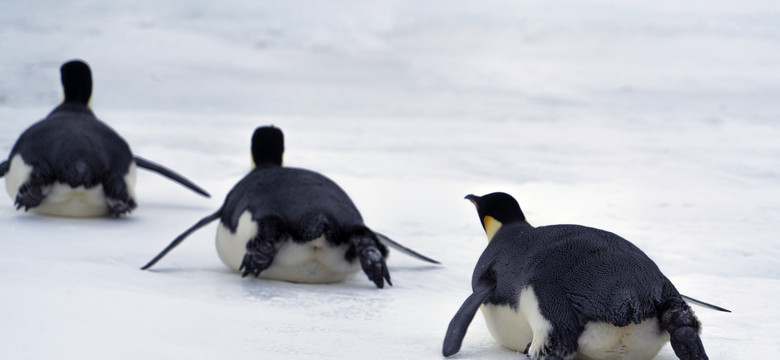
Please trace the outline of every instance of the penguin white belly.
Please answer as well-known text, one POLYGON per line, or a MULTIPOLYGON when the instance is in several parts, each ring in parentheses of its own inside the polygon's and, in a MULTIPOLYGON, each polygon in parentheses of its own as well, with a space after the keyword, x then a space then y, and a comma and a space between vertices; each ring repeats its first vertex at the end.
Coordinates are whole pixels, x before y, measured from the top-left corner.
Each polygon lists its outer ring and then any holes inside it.
MULTIPOLYGON (((290 239, 283 241, 275 256, 269 268, 260 272, 259 277, 277 280, 311 283, 323 283, 340 282, 352 276, 361 269, 358 260, 348 262, 344 256, 349 246, 345 245, 337 247, 330 246, 323 235, 306 243, 297 243, 290 239)), ((258 228, 257 223, 253 221, 249 212, 245 211, 239 218, 238 224, 235 234, 220 222, 218 227, 216 242, 217 251, 224 264, 238 273, 246 251, 246 244, 257 235, 258 228)))
POLYGON ((33 168, 25 163, 19 154, 17 154, 10 160, 8 171, 5 176, 6 185, 6 189, 11 199, 15 201, 20 186, 26 182, 32 172, 33 168))
POLYGON ((521 291, 518 301, 518 308, 514 309, 506 305, 482 305, 481 309, 489 331, 496 341, 507 348, 522 352, 530 344, 529 353, 534 353, 543 347, 552 326, 541 314, 533 288, 529 286, 521 291))
POLYGON ((90 217, 103 216, 108 214, 108 209, 102 185, 98 185, 92 188, 87 189, 82 186, 73 189, 69 185, 58 182, 49 186, 44 189, 45 198, 41 204, 34 208, 30 209, 34 213, 53 216, 78 217, 90 217))
MULTIPOLYGON (((72 188, 66 183, 56 182, 42 189, 44 200, 36 207, 29 210, 35 213, 52 216, 75 217, 90 217, 103 216, 108 214, 107 202, 112 201, 106 199, 102 184, 87 189, 83 186, 72 188)), ((17 154, 12 159, 9 170, 6 176, 6 189, 10 197, 15 200, 19 189, 28 180, 33 168, 22 160, 21 156, 17 154)), ((124 179, 131 199, 135 199, 134 187, 136 180, 136 164, 132 162, 124 179)))
POLYGON ((669 334, 661 329, 657 318, 649 318, 638 324, 630 324, 621 328, 605 322, 590 322, 585 325, 584 331, 578 339, 578 353, 575 359, 590 360, 648 360, 654 358, 661 349, 669 340, 669 334))
MULTIPOLYGON (((669 341, 669 334, 661 329, 657 318, 650 318, 638 324, 631 324, 621 328, 605 322, 588 322, 578 340, 578 349, 575 359, 582 360, 649 360, 656 356, 665 343, 669 341)), ((552 324, 542 316, 533 288, 529 286, 520 292, 517 310, 505 305, 499 306, 490 304, 480 306, 490 333, 497 342, 506 347, 521 352, 530 344, 529 354, 536 354, 547 342, 552 324)))

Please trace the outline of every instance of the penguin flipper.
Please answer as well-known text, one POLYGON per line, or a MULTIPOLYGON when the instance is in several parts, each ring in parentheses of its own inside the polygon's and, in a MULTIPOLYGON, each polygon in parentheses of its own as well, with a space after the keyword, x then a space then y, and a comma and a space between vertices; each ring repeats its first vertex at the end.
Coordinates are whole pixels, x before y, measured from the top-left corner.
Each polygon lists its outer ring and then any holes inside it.
POLYGON ((410 256, 426 262, 437 264, 442 264, 438 261, 423 255, 413 250, 398 243, 384 235, 379 233, 374 233, 380 241, 385 245, 392 248, 397 250, 410 256))
POLYGON ((222 207, 219 210, 212 214, 208 216, 203 218, 198 222, 176 238, 161 252, 154 258, 141 268, 141 270, 146 270, 153 266, 169 252, 174 248, 180 244, 183 240, 193 232, 215 220, 220 218, 222 211, 222 207))
POLYGON ((476 286, 472 294, 466 299, 449 324, 444 340, 442 353, 446 357, 453 355, 459 351, 469 325, 480 306, 490 295, 496 287, 496 283, 483 279, 476 286))
POLYGON ((10 167, 9 163, 7 160, 0 163, 0 178, 4 176, 8 171, 10 167))
POLYGON ((687 302, 688 302, 699 305, 704 307, 723 312, 731 312, 730 310, 705 302, 686 296, 681 294, 680 296, 687 302))
POLYGON ((210 198, 210 194, 200 187, 176 172, 161 165, 140 157, 134 155, 134 159, 137 166, 144 169, 155 172, 172 180, 180 184, 205 197, 210 198))

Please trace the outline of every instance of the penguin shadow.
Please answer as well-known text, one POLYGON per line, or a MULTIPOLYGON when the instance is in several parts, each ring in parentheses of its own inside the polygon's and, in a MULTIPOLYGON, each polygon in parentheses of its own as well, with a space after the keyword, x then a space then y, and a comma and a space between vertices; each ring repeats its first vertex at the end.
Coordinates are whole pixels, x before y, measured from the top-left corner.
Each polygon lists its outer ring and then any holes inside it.
POLYGON ((44 215, 10 209, 2 213, 10 221, 28 226, 43 225, 64 225, 89 224, 87 227, 96 226, 103 226, 110 227, 134 224, 140 223, 139 219, 129 216, 113 217, 109 216, 89 217, 80 217, 58 216, 44 215))
POLYGON ((368 301, 383 301, 382 291, 367 285, 362 277, 356 276, 341 282, 333 283, 301 283, 252 277, 248 276, 244 278, 239 278, 241 295, 245 300, 267 303, 288 303, 293 302, 304 305, 308 304, 312 305, 326 303, 338 304, 358 298, 363 302, 368 301))
POLYGON ((387 265, 392 274, 409 272, 413 272, 417 273, 422 272, 426 272, 438 270, 442 270, 443 266, 441 265, 430 265, 426 264, 416 265, 409 265, 403 264, 405 265, 387 265))
POLYGON ((148 211, 175 212, 190 211, 199 213, 212 210, 213 206, 200 205, 192 204, 176 204, 163 202, 151 201, 144 201, 139 205, 139 209, 135 212, 148 211))

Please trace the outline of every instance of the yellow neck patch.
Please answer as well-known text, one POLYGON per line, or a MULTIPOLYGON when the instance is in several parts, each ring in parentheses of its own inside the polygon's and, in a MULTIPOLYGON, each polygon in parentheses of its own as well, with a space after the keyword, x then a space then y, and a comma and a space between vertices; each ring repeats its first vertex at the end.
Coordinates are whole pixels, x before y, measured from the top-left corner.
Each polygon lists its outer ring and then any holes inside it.
POLYGON ((489 241, 491 241, 496 232, 499 230, 502 225, 502 223, 490 216, 485 216, 483 220, 484 227, 489 241))

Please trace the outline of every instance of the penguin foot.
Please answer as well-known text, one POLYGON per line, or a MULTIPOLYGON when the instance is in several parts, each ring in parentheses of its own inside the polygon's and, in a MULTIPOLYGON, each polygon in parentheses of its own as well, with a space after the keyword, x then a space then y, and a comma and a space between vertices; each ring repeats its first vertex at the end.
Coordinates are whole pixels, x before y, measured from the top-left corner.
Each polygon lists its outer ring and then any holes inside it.
POLYGON ((673 301, 669 311, 666 312, 663 317, 663 326, 670 335, 670 342, 673 349, 678 358, 682 360, 707 360, 708 358, 698 333, 700 329, 700 323, 688 305, 681 301, 673 301))
POLYGON ((21 209, 23 206, 25 211, 27 211, 31 208, 34 208, 41 204, 45 197, 40 186, 36 186, 28 182, 24 184, 20 187, 17 195, 15 200, 16 210, 21 209))
POLYGON ((131 199, 123 200, 119 200, 116 199, 109 201, 107 205, 109 214, 115 217, 119 217, 119 216, 127 214, 135 208, 136 206, 135 202, 131 199))
POLYGON ((361 266, 364 272, 372 282, 374 282, 378 288, 383 288, 385 279, 390 286, 392 286, 392 284, 387 266, 385 262, 384 257, 379 249, 371 238, 364 237, 359 240, 357 245, 361 266))
POLYGON ((689 326, 677 328, 671 335, 671 344, 674 351, 678 358, 682 360, 708 360, 708 357, 705 352, 701 341, 695 329, 689 326))
POLYGON ((239 271, 243 270, 242 277, 252 274, 256 277, 263 271, 270 267, 277 250, 274 245, 266 241, 261 241, 256 238, 251 240, 247 245, 247 251, 243 258, 239 271))

